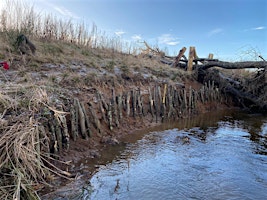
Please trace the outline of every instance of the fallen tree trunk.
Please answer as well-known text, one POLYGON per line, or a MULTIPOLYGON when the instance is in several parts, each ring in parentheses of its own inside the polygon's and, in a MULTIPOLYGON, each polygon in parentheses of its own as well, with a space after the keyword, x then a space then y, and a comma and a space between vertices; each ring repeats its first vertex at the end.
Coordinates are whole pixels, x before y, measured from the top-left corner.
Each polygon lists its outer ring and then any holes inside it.
MULTIPOLYGON (((235 80, 227 76, 221 72, 217 69, 204 70, 201 67, 198 71, 198 81, 204 84, 209 81, 213 81, 216 86, 224 93, 232 97, 232 98, 237 105, 251 110, 255 110, 263 112, 267 111, 267 85, 265 77, 267 70, 260 71, 262 72, 256 74, 254 78, 250 79, 243 78, 242 80, 235 80)), ((231 69, 233 68, 228 68, 231 69)), ((239 69, 241 68, 236 68, 239 69)))
POLYGON ((258 68, 266 69, 267 67, 267 61, 261 61, 253 62, 255 61, 237 62, 231 62, 215 61, 211 61, 201 65, 195 65, 196 70, 197 69, 200 69, 205 70, 212 67, 220 67, 226 69, 241 69, 256 68, 260 69, 258 68))

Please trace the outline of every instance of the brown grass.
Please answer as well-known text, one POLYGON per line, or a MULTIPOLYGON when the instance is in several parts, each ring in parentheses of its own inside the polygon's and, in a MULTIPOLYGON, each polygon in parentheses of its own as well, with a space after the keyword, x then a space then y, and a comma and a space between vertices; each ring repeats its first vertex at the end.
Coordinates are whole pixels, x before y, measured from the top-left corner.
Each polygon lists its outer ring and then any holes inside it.
POLYGON ((45 89, 31 85, 21 87, 21 85, 13 84, 10 83, 0 91, 0 112, 3 116, 0 116, 0 173, 1 177, 0 184, 0 199, 39 199, 35 189, 39 187, 42 184, 46 184, 47 178, 54 174, 62 176, 68 175, 69 174, 55 167, 52 159, 49 155, 50 151, 48 133, 42 123, 42 116, 44 112, 44 107, 49 110, 50 98, 45 89), (11 118, 3 118, 4 115, 10 115, 11 118))

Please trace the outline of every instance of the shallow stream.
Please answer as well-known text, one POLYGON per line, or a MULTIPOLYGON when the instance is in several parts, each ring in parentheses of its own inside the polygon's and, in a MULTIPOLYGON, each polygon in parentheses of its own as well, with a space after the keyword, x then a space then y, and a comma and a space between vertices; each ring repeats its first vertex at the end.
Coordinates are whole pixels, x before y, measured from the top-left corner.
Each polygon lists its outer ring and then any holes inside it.
POLYGON ((267 199, 267 117, 260 115, 230 112, 222 112, 220 113, 211 113, 194 118, 181 120, 177 122, 165 124, 156 128, 138 132, 124 139, 127 145, 115 147, 109 147, 104 154, 99 169, 92 177, 84 188, 82 193, 76 199, 102 200, 113 199, 129 200, 176 199, 258 199, 267 199))

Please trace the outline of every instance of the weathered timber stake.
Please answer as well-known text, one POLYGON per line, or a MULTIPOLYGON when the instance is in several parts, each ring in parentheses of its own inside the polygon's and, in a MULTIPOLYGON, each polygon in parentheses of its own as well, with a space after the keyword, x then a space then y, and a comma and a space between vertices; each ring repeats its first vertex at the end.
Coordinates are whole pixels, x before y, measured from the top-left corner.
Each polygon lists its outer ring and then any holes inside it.
POLYGON ((164 121, 166 109, 166 96, 167 88, 167 84, 164 84, 164 87, 162 101, 161 108, 162 122, 164 121))
POLYGON ((159 114, 158 106, 159 102, 158 101, 158 92, 157 88, 159 87, 155 86, 154 89, 154 100, 155 104, 154 102, 155 109, 156 121, 157 124, 158 120, 158 112, 159 114))
POLYGON ((113 121, 112 112, 112 102, 110 102, 108 106, 108 112, 107 110, 108 114, 108 118, 109 126, 110 130, 113 130, 112 119, 113 121))
POLYGON ((197 100, 198 96, 198 95, 195 89, 193 89, 193 109, 196 110, 197 106, 196 106, 198 99, 197 100))
POLYGON ((192 88, 190 85, 189 90, 189 94, 188 103, 189 113, 191 113, 192 105, 192 88))
POLYGON ((188 106, 187 101, 187 93, 186 89, 183 90, 184 100, 184 109, 187 111, 188 106))
POLYGON ((127 94, 126 99, 126 110, 127 116, 130 116, 130 98, 131 100, 130 92, 127 92, 126 96, 127 94))
POLYGON ((90 102, 86 103, 88 104, 88 108, 90 109, 88 109, 93 119, 92 119, 94 127, 96 128, 98 132, 97 133, 98 136, 102 136, 98 134, 100 133, 100 134, 102 133, 100 121, 99 120, 91 103, 90 102))
POLYGON ((186 47, 183 47, 179 52, 179 53, 175 59, 175 61, 173 65, 175 67, 177 67, 182 57, 183 57, 186 50, 186 47))
POLYGON ((174 90, 172 86, 170 86, 168 92, 169 90, 168 94, 169 93, 168 97, 169 101, 168 105, 169 109, 168 115, 168 119, 171 119, 169 118, 173 115, 174 111, 173 105, 174 99, 174 90))
POLYGON ((56 136, 55 124, 54 120, 52 120, 50 119, 48 123, 51 134, 51 142, 53 146, 49 147, 51 148, 53 153, 56 154, 58 151, 58 144, 56 136))
POLYGON ((132 110, 133 116, 135 119, 136 113, 136 95, 134 90, 132 90, 131 92, 132 106, 132 110))
POLYGON ((61 123, 62 129, 63 131, 64 145, 66 145, 66 148, 68 151, 69 147, 69 136, 67 124, 65 115, 59 115, 58 118, 61 123))
POLYGON ((119 115, 119 120, 122 120, 122 94, 120 93, 117 97, 116 100, 117 100, 119 115))
POLYGON ((103 121, 107 123, 108 122, 106 116, 106 112, 108 108, 107 109, 107 105, 104 100, 101 94, 102 93, 98 93, 98 96, 99 108, 101 112, 102 116, 102 119, 105 120, 103 121))
POLYGON ((153 121, 154 115, 154 111, 153 106, 154 108, 154 103, 151 91, 150 87, 148 88, 149 92, 149 111, 152 117, 152 121, 153 121))
POLYGON ((127 112, 127 100, 126 102, 127 96, 127 92, 123 92, 122 95, 122 108, 125 112, 127 114, 126 110, 127 112))
POLYGON ((189 52, 189 56, 187 66, 188 64, 187 69, 188 71, 192 71, 193 67, 193 61, 196 57, 197 58, 195 47, 190 47, 189 52))
POLYGON ((140 104, 141 108, 142 115, 144 118, 145 114, 144 103, 143 94, 142 96, 140 91, 140 102, 141 106, 140 104))
POLYGON ((178 118, 182 117, 183 111, 184 102, 183 99, 183 91, 181 88, 178 92, 179 105, 178 118))
POLYGON ((77 98, 73 99, 78 103, 76 105, 78 106, 79 120, 78 119, 81 131, 81 134, 83 138, 88 139, 86 132, 85 118, 84 113, 82 109, 81 105, 78 99, 77 98))
POLYGON ((200 98, 202 103, 205 103, 204 94, 205 87, 203 86, 202 86, 199 92, 200 94, 200 98))
POLYGON ((119 119, 118 112, 118 108, 116 100, 115 90, 113 88, 112 91, 112 103, 114 118, 116 127, 119 127, 119 121, 118 117, 119 119))
POLYGON ((55 121, 55 128, 57 143, 59 152, 62 152, 62 131, 61 126, 58 120, 56 118, 55 121))
POLYGON ((88 115, 87 115, 85 107, 83 102, 82 101, 81 106, 82 110, 84 114, 85 119, 85 123, 87 132, 87 135, 90 137, 92 137, 92 133, 90 129, 90 121, 88 115))
POLYGON ((137 108, 139 116, 142 117, 143 115, 143 107, 142 103, 141 90, 142 89, 138 88, 137 95, 137 108))
POLYGON ((209 52, 208 59, 213 59, 213 55, 214 56, 211 52, 210 54, 209 52))
POLYGON ((175 87, 174 91, 174 95, 173 100, 174 110, 176 113, 175 117, 176 115, 179 119, 179 101, 178 97, 179 99, 178 95, 179 97, 178 91, 175 87))
POLYGON ((71 135, 74 141, 76 141, 78 134, 78 124, 77 120, 78 121, 76 117, 77 117, 77 115, 75 107, 72 105, 70 110, 71 122, 71 135))

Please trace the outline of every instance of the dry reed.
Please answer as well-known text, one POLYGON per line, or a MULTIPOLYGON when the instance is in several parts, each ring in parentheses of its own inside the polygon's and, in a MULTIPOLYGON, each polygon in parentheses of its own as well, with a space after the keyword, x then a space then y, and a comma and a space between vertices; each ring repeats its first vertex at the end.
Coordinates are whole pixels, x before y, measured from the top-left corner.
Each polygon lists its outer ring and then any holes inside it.
MULTIPOLYGON (((7 122, 0 126, 0 199, 39 199, 36 189, 41 185, 46 184, 46 179, 53 174, 65 177, 70 175, 69 173, 61 170, 52 163, 56 162, 49 156, 50 146, 49 132, 46 131, 41 121, 43 107, 52 109, 49 105, 51 102, 48 94, 46 90, 37 86, 29 85, 28 89, 22 88, 18 85, 8 84, 7 88, 3 87, 0 92, 0 106, 1 120, 5 120, 7 122), (19 103, 23 100, 27 99, 28 104, 23 104, 19 103), (12 113, 12 118, 8 118, 7 113, 12 113)), ((55 109, 53 112, 57 112, 55 109)))
POLYGON ((9 36, 11 32, 16 34, 22 33, 27 35, 33 37, 41 39, 48 41, 53 41, 57 40, 65 42, 71 43, 85 47, 92 48, 110 49, 114 51, 128 53, 135 53, 139 48, 137 43, 130 43, 121 39, 121 38, 115 35, 110 35, 103 31, 99 30, 95 24, 89 25, 84 22, 78 22, 71 19, 67 20, 64 20, 55 15, 37 12, 35 10, 33 5, 31 5, 27 2, 19 0, 3 0, 4 8, 0 13, 0 32, 7 33, 9 36))

